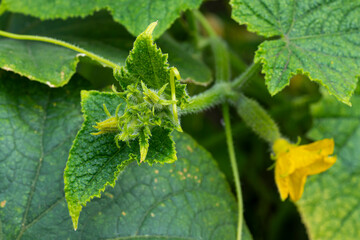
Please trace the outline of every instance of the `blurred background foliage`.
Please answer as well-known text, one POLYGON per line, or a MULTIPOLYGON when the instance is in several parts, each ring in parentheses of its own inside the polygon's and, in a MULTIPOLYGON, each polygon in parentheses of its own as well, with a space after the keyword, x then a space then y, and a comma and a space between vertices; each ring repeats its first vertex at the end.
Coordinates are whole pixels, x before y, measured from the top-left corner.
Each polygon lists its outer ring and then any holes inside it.
MULTIPOLYGON (((234 140, 238 158, 243 195, 245 219, 254 238, 274 240, 281 239, 292 239, 297 240, 308 239, 305 228, 294 204, 288 200, 281 202, 274 180, 273 170, 266 170, 272 163, 270 156, 270 147, 250 130, 241 120, 234 110, 232 116, 234 140)), ((247 96, 257 100, 270 114, 277 122, 283 135, 296 142, 297 136, 301 137, 303 142, 307 142, 306 133, 312 124, 308 106, 321 98, 316 84, 310 81, 304 76, 298 75, 293 78, 289 87, 272 98, 266 88, 263 76, 259 73, 246 83, 243 90, 247 96)), ((231 9, 227 0, 217 1, 213 0, 203 4, 201 10, 207 17, 220 35, 227 43, 231 52, 232 70, 232 78, 236 77, 244 70, 245 66, 251 64, 257 47, 265 39, 247 31, 245 26, 240 26, 230 18, 231 9)), ((225 135, 223 129, 220 108, 214 108, 201 114, 187 116, 182 119, 183 129, 188 132, 202 145, 211 152, 218 162, 221 169, 226 175, 230 183, 234 186, 226 146, 225 135)))
MULTIPOLYGON (((235 111, 232 111, 233 134, 240 172, 243 195, 245 220, 249 227, 254 239, 267 239, 271 240, 290 239, 299 240, 308 239, 305 228, 294 204, 288 200, 281 202, 274 180, 273 170, 266 170, 273 163, 270 157, 270 147, 250 130, 244 124, 235 111)), ((259 73, 244 85, 243 91, 247 96, 257 100, 270 114, 277 122, 283 135, 295 142, 299 136, 304 144, 308 141, 305 134, 310 128, 312 123, 309 111, 309 106, 321 98, 316 84, 310 81, 304 76, 298 75, 293 78, 289 87, 272 98, 266 88, 263 76, 259 73)), ((231 53, 232 69, 232 78, 238 76, 253 60, 254 55, 258 45, 265 39, 247 31, 245 26, 241 26, 231 19, 231 8, 227 0, 209 0, 202 5, 201 9, 217 32, 227 43, 231 53)), ((221 168, 234 188, 227 150, 220 106, 199 114, 182 117, 182 125, 184 130, 189 133, 202 145, 211 152, 221 168)), ((205 50, 204 59, 211 67, 212 59, 210 49, 205 50)), ((188 91, 192 94, 205 88, 191 86, 188 91)), ((176 29, 176 23, 170 31, 176 36, 180 36, 176 29)))
MULTIPOLYGON (((245 220, 254 238, 274 240, 288 239, 299 240, 307 239, 306 231, 294 204, 288 200, 284 202, 281 201, 274 181, 273 171, 266 169, 273 164, 270 155, 270 147, 246 127, 235 111, 232 111, 233 134, 240 172, 243 195, 245 220)), ((318 86, 303 76, 298 75, 293 78, 289 87, 272 98, 266 88, 263 76, 260 73, 251 78, 243 88, 244 93, 249 97, 257 100, 270 114, 277 122, 283 135, 295 142, 299 135, 306 144, 306 134, 312 123, 309 111, 309 106, 320 99, 318 86)), ((207 0, 202 5, 201 10, 219 35, 226 41, 230 50, 232 67, 232 78, 236 77, 244 71, 247 65, 251 64, 258 46, 265 39, 247 31, 245 26, 241 26, 231 19, 231 9, 228 0, 207 0)), ((203 146, 211 152, 234 189, 221 112, 221 108, 215 107, 202 113, 184 116, 181 120, 184 131, 190 134, 203 146)), ((172 37, 197 58, 202 59, 210 68, 214 70, 212 53, 208 42, 194 33, 189 25, 190 14, 186 13, 157 41, 160 48, 163 38, 172 37)), ((126 32, 123 27, 112 21, 111 16, 105 11, 95 13, 95 17, 102 16, 111 21, 111 28, 103 29, 99 26, 100 34, 84 31, 80 35, 97 38, 101 34, 101 41, 125 51, 129 51, 135 38, 126 32), (103 34, 107 31, 115 31, 119 34, 103 34)), ((77 68, 77 73, 89 80, 94 88, 107 90, 111 84, 116 84, 110 69, 102 67, 86 57, 82 57, 77 68)), ((207 87, 189 84, 188 91, 191 96, 204 91, 207 87)), ((9 21, 8 16, 2 16, 1 27, 9 21)), ((82 21, 81 19, 75 20, 70 21, 82 21)), ((171 65, 171 54, 169 57, 171 65)))

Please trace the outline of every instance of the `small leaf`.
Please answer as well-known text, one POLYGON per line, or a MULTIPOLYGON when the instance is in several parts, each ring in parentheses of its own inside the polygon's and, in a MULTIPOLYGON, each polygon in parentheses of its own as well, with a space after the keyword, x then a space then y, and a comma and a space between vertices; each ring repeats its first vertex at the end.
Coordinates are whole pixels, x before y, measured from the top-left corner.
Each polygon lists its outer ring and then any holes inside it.
MULTIPOLYGON (((129 145, 122 141, 118 141, 120 149, 117 147, 115 137, 119 132, 111 132, 94 136, 92 133, 98 132, 94 127, 97 122, 101 122, 108 118, 108 117, 103 107, 104 103, 110 114, 115 114, 116 108, 121 104, 118 115, 122 115, 126 105, 123 99, 114 93, 103 93, 95 91, 82 91, 82 109, 85 120, 81 129, 76 137, 73 145, 71 149, 64 175, 65 189, 65 194, 71 216, 76 230, 79 216, 82 207, 94 197, 100 197, 106 186, 109 185, 113 187, 120 172, 131 162, 135 160, 140 162, 140 148, 138 140, 129 141, 129 145)), ((146 160, 149 164, 158 163, 169 163, 173 162, 177 159, 174 143, 170 136, 170 130, 165 129, 158 127, 154 127, 151 132, 152 136, 149 141, 149 148, 147 154, 146 160)))
POLYGON ((247 24, 249 30, 267 37, 281 36, 278 40, 266 41, 260 45, 254 60, 263 64, 263 71, 269 92, 273 95, 277 93, 289 84, 291 77, 299 73, 307 75, 311 80, 319 82, 328 89, 329 93, 333 95, 339 100, 351 106, 350 98, 356 88, 357 78, 360 74, 360 2, 351 0, 339 1, 317 0, 319 1, 271 0, 231 0, 233 8, 232 17, 241 24, 247 24))
POLYGON ((360 196, 357 190, 360 186, 360 177, 358 173, 360 170, 359 158, 360 152, 359 148, 360 140, 360 95, 357 94, 352 97, 353 103, 353 107, 349 107, 338 102, 332 97, 326 96, 319 102, 313 105, 311 109, 314 120, 314 125, 308 134, 311 138, 317 140, 327 138, 334 138, 335 144, 335 153, 337 156, 337 161, 331 169, 317 176, 311 176, 305 186, 305 190, 302 199, 296 203, 306 226, 310 239, 334 239, 351 240, 360 238, 360 196))
MULTIPOLYGON (((1 237, 5 239, 35 239, 39 240, 58 239, 101 239, 118 238, 141 239, 170 239, 174 240, 187 239, 236 239, 236 202, 224 177, 211 155, 186 134, 174 134, 179 152, 179 160, 174 164, 148 166, 144 164, 140 166, 134 163, 129 165, 124 173, 119 176, 118 183, 114 189, 108 189, 101 199, 95 199, 84 209, 78 230, 74 232, 68 213, 63 190, 63 171, 72 140, 81 124, 81 116, 79 102, 80 78, 74 79, 69 85, 60 89, 51 89, 38 83, 32 82, 13 74, 0 71, 0 163, 0 202, 6 201, 6 205, 1 207, 0 215, 1 237)), ((252 238, 244 225, 243 239, 248 240, 252 238)))
MULTIPOLYGON (((152 23, 145 31, 138 36, 134 43, 134 46, 126 60, 125 67, 116 70, 114 74, 115 78, 119 81, 121 86, 126 89, 128 85, 141 83, 141 81, 145 83, 147 87, 155 90, 159 90, 166 84, 170 84, 170 69, 167 60, 167 55, 162 54, 161 50, 158 49, 152 38, 152 32, 156 25, 156 23, 152 23)), ((175 80, 176 99, 178 100, 177 105, 183 106, 189 97, 185 90, 186 86, 185 84, 181 84, 179 80, 175 80)), ((164 93, 167 97, 167 99, 171 99, 171 91, 170 86, 167 86, 164 93)))
POLYGON ((100 1, 92 0, 79 0, 75 1, 71 0, 64 0, 57 2, 53 2, 45 0, 28 0, 24 1, 12 0, 3 0, 1 3, 1 7, 8 11, 22 13, 43 19, 66 18, 78 16, 81 17, 92 14, 101 9, 105 9, 112 13, 114 20, 124 25, 130 33, 131 33, 135 36, 141 33, 150 23, 159 20, 159 26, 155 34, 156 37, 160 36, 181 14, 184 11, 188 9, 195 9, 199 7, 202 1, 203 0, 184 0, 180 1, 174 0, 169 0, 165 1, 161 0, 139 0, 135 1, 129 0, 104 0, 100 1))
POLYGON ((145 161, 145 157, 146 158, 149 146, 149 141, 150 137, 149 135, 144 133, 145 132, 141 132, 139 137, 140 153, 140 162, 141 162, 145 161))

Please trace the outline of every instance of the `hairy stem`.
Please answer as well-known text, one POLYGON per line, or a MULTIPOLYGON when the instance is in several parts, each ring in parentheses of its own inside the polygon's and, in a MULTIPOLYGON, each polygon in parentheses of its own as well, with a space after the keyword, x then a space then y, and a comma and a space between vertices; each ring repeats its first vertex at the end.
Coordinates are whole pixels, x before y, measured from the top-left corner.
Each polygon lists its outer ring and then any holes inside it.
POLYGON ((232 83, 232 87, 237 88, 235 89, 240 89, 256 72, 257 74, 258 69, 259 69, 261 65, 258 61, 258 63, 254 63, 247 68, 241 75, 234 79, 232 83))
POLYGON ((215 85, 211 88, 210 89, 191 98, 189 103, 185 108, 180 111, 180 115, 186 115, 184 114, 194 113, 198 112, 203 111, 221 103, 222 103, 228 98, 233 98, 236 93, 231 89, 231 85, 228 83, 220 83, 215 85))
POLYGON ((236 90, 240 90, 243 86, 245 82, 249 80, 257 71, 261 64, 256 63, 249 66, 245 72, 238 77, 232 82, 226 82, 216 83, 213 87, 206 91, 195 96, 190 99, 190 103, 184 109, 180 110, 180 115, 184 115, 186 114, 200 112, 222 103, 226 101, 227 99, 236 100, 239 94, 236 90))
MULTIPOLYGON (((215 64, 216 79, 214 88, 218 85, 223 84, 227 84, 228 92, 223 92, 222 95, 226 95, 223 93, 233 93, 232 88, 238 85, 230 82, 230 61, 229 52, 225 42, 217 36, 212 28, 200 12, 196 11, 195 15, 208 33, 210 37, 213 54, 214 54, 215 64)), ((242 236, 243 216, 243 206, 239 172, 236 159, 233 141, 231 124, 230 119, 229 106, 227 102, 224 102, 222 106, 223 114, 225 125, 225 132, 231 166, 234 178, 237 198, 238 202, 238 221, 237 236, 237 240, 241 240, 242 236)), ((242 77, 242 79, 246 79, 250 77, 242 77)), ((252 66, 249 71, 252 72, 252 66)), ((246 74, 250 76, 252 74, 246 74)), ((236 92, 233 94, 236 95, 236 92)))
POLYGON ((30 35, 21 35, 7 32, 3 31, 0 30, 0 36, 2 36, 14 39, 23 40, 29 40, 34 41, 45 42, 65 47, 66 48, 71 49, 77 52, 82 53, 94 60, 99 62, 106 66, 113 68, 119 68, 120 66, 115 63, 110 61, 106 59, 79 47, 77 47, 73 45, 60 40, 52 39, 54 38, 45 37, 30 35))
POLYGON ((243 216, 243 211, 242 192, 240 184, 240 175, 238 169, 236 157, 234 147, 233 141, 231 124, 230 120, 229 107, 228 103, 224 103, 222 107, 225 126, 226 139, 227 143, 229 156, 235 184, 237 198, 238 200, 238 223, 237 236, 237 240, 241 240, 242 236, 243 216))

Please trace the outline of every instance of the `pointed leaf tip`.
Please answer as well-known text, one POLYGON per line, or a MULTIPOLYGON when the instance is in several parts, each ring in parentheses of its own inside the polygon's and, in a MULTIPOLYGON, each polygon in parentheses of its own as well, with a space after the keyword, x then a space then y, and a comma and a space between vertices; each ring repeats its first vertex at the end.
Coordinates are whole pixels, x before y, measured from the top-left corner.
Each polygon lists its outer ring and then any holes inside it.
POLYGON ((152 35, 153 32, 158 23, 158 21, 156 21, 152 23, 146 28, 145 33, 151 35, 152 35))
POLYGON ((78 222, 80 213, 82 209, 82 206, 78 204, 72 203, 68 203, 69 212, 72 220, 74 230, 76 231, 78 227, 78 222))

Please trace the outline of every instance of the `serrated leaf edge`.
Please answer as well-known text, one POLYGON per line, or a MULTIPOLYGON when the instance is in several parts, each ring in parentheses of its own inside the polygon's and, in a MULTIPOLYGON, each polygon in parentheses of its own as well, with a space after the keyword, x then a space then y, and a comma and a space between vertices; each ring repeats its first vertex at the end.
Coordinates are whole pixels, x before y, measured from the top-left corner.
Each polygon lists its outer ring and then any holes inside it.
MULTIPOLYGON (((65 196, 68 205, 68 209, 73 223, 74 230, 77 230, 79 217, 83 207, 95 197, 101 198, 101 193, 105 191, 106 187, 109 186, 114 187, 121 171, 132 162, 135 161, 140 165, 140 160, 136 155, 131 153, 128 160, 123 161, 122 163, 117 166, 117 171, 114 172, 114 180, 106 183, 103 187, 97 191, 97 193, 91 196, 84 201, 80 201, 79 199, 75 199, 69 196, 65 190, 65 196)), ((96 93, 107 94, 111 95, 114 93, 101 92, 93 90, 89 91, 85 90, 81 90, 81 106, 82 106, 81 110, 83 114, 84 120, 81 128, 77 134, 74 141, 70 151, 71 152, 74 146, 77 141, 77 136, 82 132, 85 127, 86 123, 88 120, 88 116, 85 112, 84 105, 86 101, 92 93, 96 93)), ((143 162, 147 162, 151 167, 153 163, 159 163, 163 165, 166 163, 174 163, 177 159, 177 153, 174 140, 171 134, 173 132, 169 130, 168 136, 172 143, 172 148, 174 149, 173 156, 169 157, 167 161, 161 161, 154 159, 152 163, 151 163, 146 160, 143 162)), ((65 189, 68 183, 66 174, 65 173, 68 168, 68 164, 66 164, 64 175, 64 181, 65 189)), ((70 153, 69 155, 68 162, 71 157, 70 153)))
POLYGON ((230 4, 232 8, 231 18, 233 19, 241 25, 246 25, 247 30, 250 32, 256 33, 258 35, 266 37, 280 36, 284 33, 281 33, 274 25, 274 29, 278 30, 277 31, 277 33, 273 32, 272 33, 268 33, 262 32, 259 28, 254 25, 249 21, 246 20, 246 17, 244 20, 242 17, 238 17, 234 15, 234 11, 238 10, 236 9, 243 7, 240 5, 245 5, 241 2, 235 3, 239 5, 234 5, 234 1, 236 0, 231 0, 230 3, 230 4))
MULTIPOLYGON (((74 230, 77 230, 78 225, 78 221, 82 207, 85 207, 87 203, 91 201, 95 197, 101 198, 101 193, 105 191, 105 189, 108 185, 114 187, 120 173, 123 169, 133 161, 137 160, 136 156, 130 153, 129 159, 124 161, 117 166, 117 171, 114 172, 114 180, 106 183, 103 187, 97 191, 97 193, 91 196, 84 201, 80 201, 79 199, 74 199, 68 195, 66 190, 68 182, 66 174, 65 174, 68 168, 68 164, 67 163, 64 172, 65 197, 66 201, 67 201, 68 205, 69 212, 72 219, 74 230)), ((91 90, 93 91, 81 90, 81 102, 82 110, 84 121, 81 128, 77 134, 73 142, 70 152, 71 152, 77 140, 78 135, 81 134, 86 124, 85 124, 88 120, 88 116, 85 112, 84 108, 84 104, 86 100, 92 92, 99 93, 98 91, 91 90)), ((71 157, 70 153, 69 155, 68 162, 71 157)))
MULTIPOLYGON (((263 67, 262 66, 261 74, 262 72, 265 76, 265 83, 271 96, 275 95, 284 89, 285 87, 290 85, 290 82, 291 78, 298 74, 300 74, 304 75, 309 78, 310 81, 313 81, 319 83, 324 87, 326 88, 329 94, 335 96, 337 100, 346 104, 349 106, 352 106, 350 99, 353 94, 355 90, 355 88, 351 90, 351 93, 347 96, 342 97, 335 93, 331 92, 331 90, 328 85, 324 84, 322 80, 321 79, 313 78, 309 72, 301 68, 297 68, 295 71, 291 71, 291 72, 287 77, 287 83, 284 84, 277 89, 272 89, 270 85, 271 79, 272 81, 270 74, 268 73, 273 73, 272 69, 269 65, 268 61, 266 59, 262 54, 267 51, 263 48, 263 47, 265 43, 270 41, 265 41, 259 45, 258 49, 255 54, 254 62, 257 63, 261 63, 263 67)), ((360 73, 359 75, 355 76, 356 82, 358 82, 358 78, 360 77, 360 73)), ((284 41, 282 40, 271 40, 274 41, 284 41)))
MULTIPOLYGON (((173 139, 172 132, 171 130, 168 134, 168 136, 170 139, 172 143, 172 147, 174 150, 174 152, 172 156, 168 158, 170 160, 165 161, 161 161, 154 159, 153 161, 155 162, 151 163, 149 162, 145 159, 144 163, 145 162, 146 162, 151 166, 154 164, 152 163, 156 163, 164 165, 166 163, 175 163, 173 162, 177 161, 177 157, 176 144, 174 140, 173 139)), ((140 162, 137 160, 139 164, 140 166, 140 162)), ((136 159, 138 159, 137 157, 136 159)))

